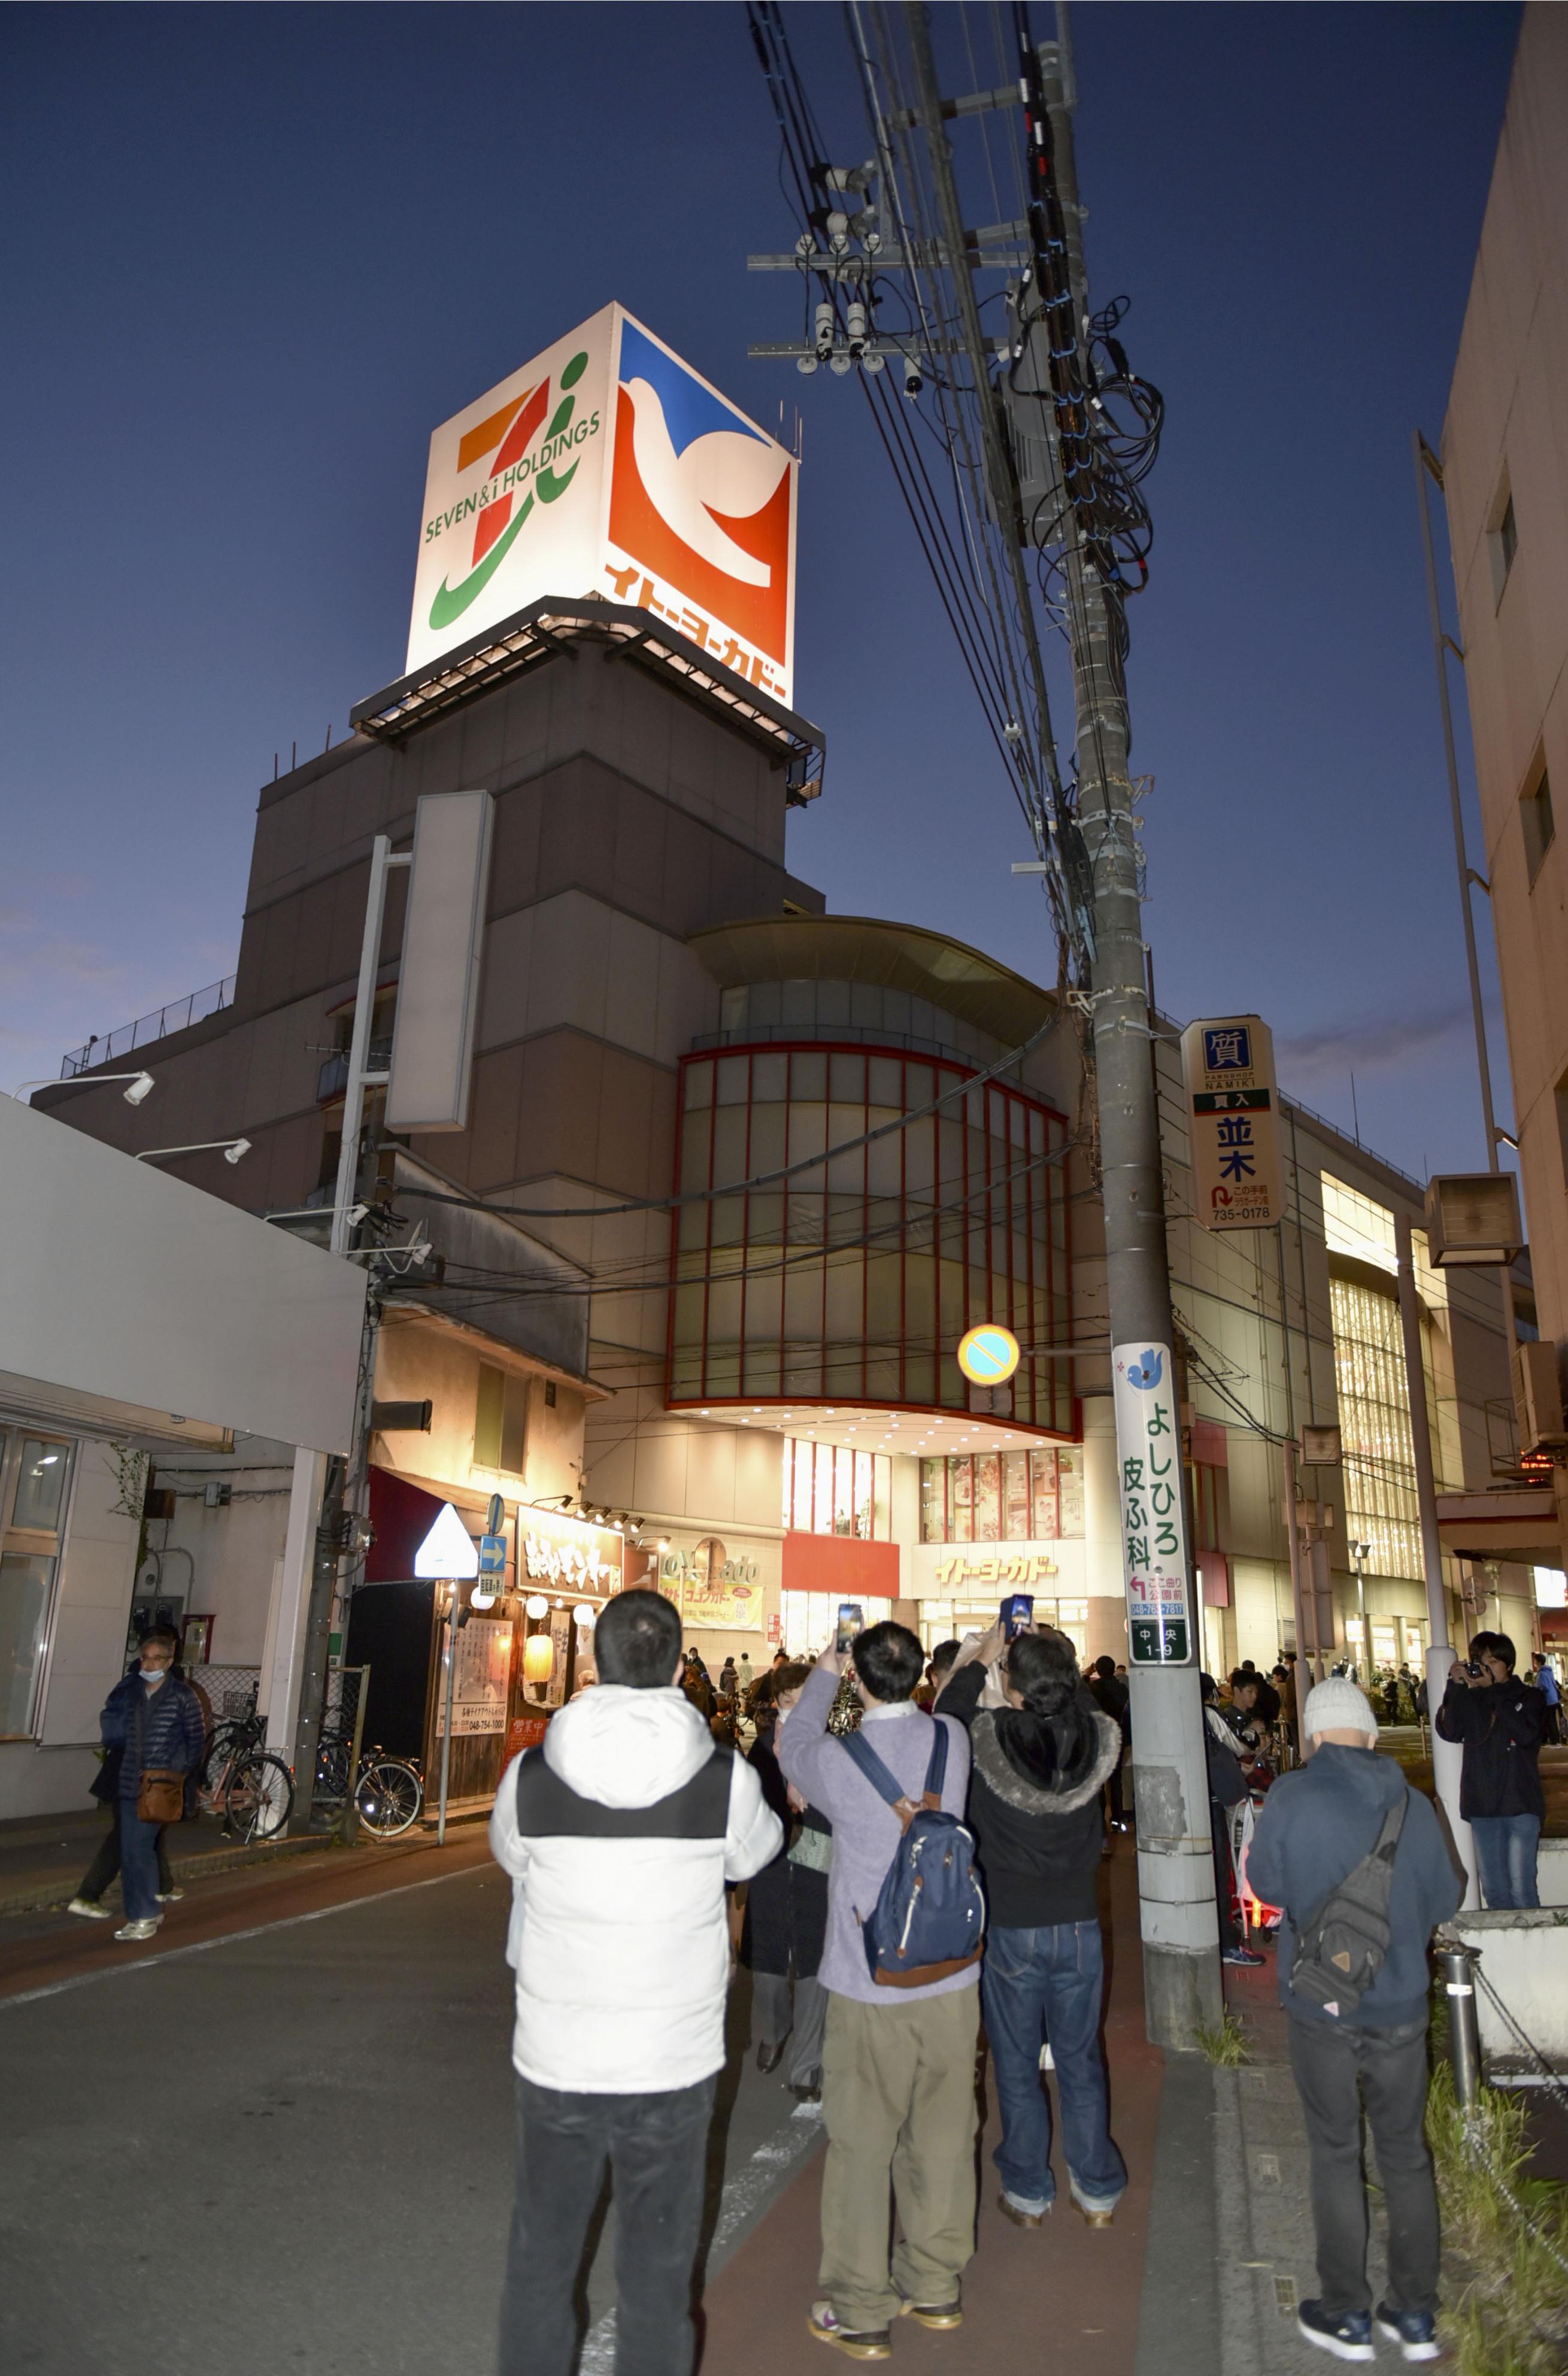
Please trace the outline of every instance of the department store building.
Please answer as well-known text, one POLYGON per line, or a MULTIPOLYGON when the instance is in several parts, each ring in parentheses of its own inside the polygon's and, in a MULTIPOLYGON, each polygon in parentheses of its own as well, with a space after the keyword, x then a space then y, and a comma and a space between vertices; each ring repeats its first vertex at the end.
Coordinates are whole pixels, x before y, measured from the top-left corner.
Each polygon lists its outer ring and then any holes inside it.
MULTIPOLYGON (((928 928, 837 914, 786 858, 786 823, 809 854, 814 799, 836 796, 818 731, 640 612, 597 601, 541 603, 358 707, 352 738, 262 787, 235 985, 222 1008, 138 1050, 160 1085, 156 1113, 127 1108, 88 1050, 43 1101, 62 1120, 121 1146, 248 1137, 244 1164, 198 1153, 174 1167, 196 1185, 309 1233, 332 1197, 373 836, 409 847, 420 795, 483 786, 496 802, 468 1127, 393 1141, 372 1092, 360 1174, 372 1230, 428 1232, 434 1254, 389 1300, 376 1350, 376 1399, 432 1404, 429 1426, 371 1438, 372 1585, 406 1575, 419 1494, 454 1502, 477 1532, 490 1494, 502 1493, 515 1549, 502 1614, 547 1598, 563 1642, 551 1697, 569 1688, 581 1648, 562 1612, 656 1574, 707 1660, 820 1648, 843 1598, 914 1624, 928 1644, 989 1622, 1004 1592, 1023 1590, 1088 1654, 1124 1655, 1101 1232, 1078 1016, 987 955, 928 928), (955 1360, 966 1327, 1004 1320, 1025 1350, 1008 1387, 971 1387, 955 1360)), ((1307 1420, 1340 1422, 1346 1466, 1305 1474, 1310 1560, 1342 1651, 1419 1669, 1425 1610, 1394 1264, 1396 1213, 1420 1220, 1421 1185, 1287 1100, 1291 1197, 1283 1229, 1213 1238, 1192 1220, 1174 1026, 1158 1038, 1191 1511, 1206 1663, 1270 1662, 1293 1635, 1280 1444, 1307 1420)), ((1484 1487, 1499 1460, 1508 1377, 1494 1277, 1420 1267, 1437 1475, 1448 1489, 1484 1487)), ((154 1549, 202 1534, 200 1607, 220 1594, 220 1655, 260 1657, 276 1561, 256 1503, 225 1550, 225 1513, 192 1491, 148 1536, 154 1549)), ((1456 1624, 1485 1610, 1534 1639, 1528 1569, 1455 1557, 1447 1563, 1456 1624)), ((374 1033, 388 1037, 398 993, 402 913, 395 888, 380 953, 374 1033)))

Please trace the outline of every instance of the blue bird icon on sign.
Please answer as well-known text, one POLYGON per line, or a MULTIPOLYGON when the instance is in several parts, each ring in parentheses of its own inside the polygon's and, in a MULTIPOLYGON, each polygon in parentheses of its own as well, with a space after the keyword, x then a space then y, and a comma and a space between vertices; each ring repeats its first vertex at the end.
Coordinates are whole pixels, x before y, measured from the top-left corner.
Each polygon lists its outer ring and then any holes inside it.
POLYGON ((1151 1390, 1158 1385, 1162 1375, 1163 1355, 1153 1348, 1146 1348, 1141 1362, 1129 1365, 1126 1373, 1129 1384, 1141 1390, 1151 1390))

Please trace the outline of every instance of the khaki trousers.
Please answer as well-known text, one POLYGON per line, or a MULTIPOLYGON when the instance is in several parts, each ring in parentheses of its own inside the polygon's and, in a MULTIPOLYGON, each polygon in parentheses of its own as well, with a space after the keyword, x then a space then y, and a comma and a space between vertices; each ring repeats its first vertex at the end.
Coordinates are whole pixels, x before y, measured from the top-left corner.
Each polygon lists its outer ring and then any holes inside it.
POLYGON ((887 2002, 872 2004, 829 1992, 823 2066, 823 2104, 828 2144, 823 2185, 821 2287, 840 2319, 854 2331, 886 2328, 904 2300, 932 2306, 953 2302, 974 2248, 976 2196, 978 1987, 972 1985, 942 1996, 910 2000, 888 1990, 887 2002), (902 2233, 890 2256, 890 2183, 902 2233))

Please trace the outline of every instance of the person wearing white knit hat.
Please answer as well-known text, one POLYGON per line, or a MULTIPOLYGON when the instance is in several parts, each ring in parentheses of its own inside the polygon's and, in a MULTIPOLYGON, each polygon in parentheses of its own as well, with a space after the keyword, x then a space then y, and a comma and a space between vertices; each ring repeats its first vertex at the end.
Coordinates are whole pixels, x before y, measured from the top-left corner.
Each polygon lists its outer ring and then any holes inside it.
POLYGON ((1348 1677, 1333 1676, 1314 1685, 1307 1696, 1301 1722, 1305 1744, 1324 1740, 1348 1747, 1376 1749, 1378 1734, 1377 1721, 1364 1693, 1348 1677))
POLYGON ((1277 1778, 1267 1794, 1249 1850, 1248 1882, 1261 1898, 1283 1908, 1277 1950, 1278 1992, 1288 2013, 1291 2064, 1309 2138, 1320 2297, 1298 2302, 1298 2328, 1305 2340, 1344 2360, 1373 2359, 1372 2325, 1410 2361, 1434 2360, 1440 2239, 1435 2186, 1423 2131, 1427 2089, 1428 1946, 1433 1928, 1456 1911, 1463 1886, 1431 1800, 1408 1787, 1396 1762, 1377 1752, 1378 1725, 1365 1694, 1347 1677, 1333 1676, 1310 1690, 1301 1712, 1304 1765, 1277 1778), (1399 1813, 1387 1900, 1388 1947, 1361 1993, 1339 1988, 1333 2002, 1307 1985, 1316 1972, 1310 1942, 1298 1974, 1295 1942, 1384 1835, 1385 1820, 1399 1813), (1368 2209, 1362 2156, 1362 2097, 1388 2213, 1387 2287, 1375 2309, 1367 2274, 1368 2209))

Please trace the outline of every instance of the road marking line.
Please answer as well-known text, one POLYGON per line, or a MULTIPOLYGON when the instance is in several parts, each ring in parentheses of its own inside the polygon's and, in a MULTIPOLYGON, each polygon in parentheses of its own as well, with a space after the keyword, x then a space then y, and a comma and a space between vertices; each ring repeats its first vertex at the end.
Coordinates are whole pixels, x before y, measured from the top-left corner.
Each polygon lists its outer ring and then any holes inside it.
POLYGON ((297 1926, 374 1903, 486 1870, 481 1862, 455 1871, 345 1899, 333 1906, 232 1931, 207 1941, 188 1943, 137 1961, 112 1964, 29 1990, 0 1997, 0 2011, 65 1992, 103 1978, 148 1970, 175 1960, 262 1936, 279 1929, 297 1926))

